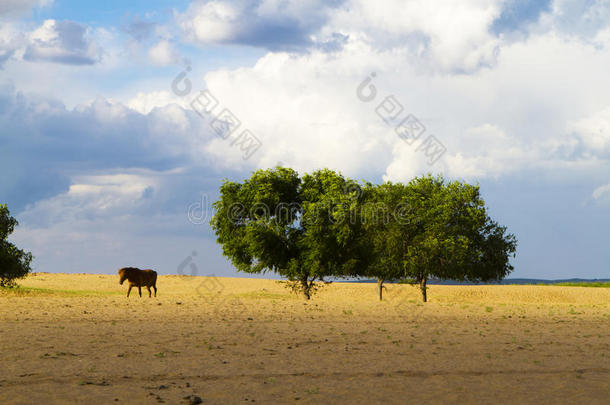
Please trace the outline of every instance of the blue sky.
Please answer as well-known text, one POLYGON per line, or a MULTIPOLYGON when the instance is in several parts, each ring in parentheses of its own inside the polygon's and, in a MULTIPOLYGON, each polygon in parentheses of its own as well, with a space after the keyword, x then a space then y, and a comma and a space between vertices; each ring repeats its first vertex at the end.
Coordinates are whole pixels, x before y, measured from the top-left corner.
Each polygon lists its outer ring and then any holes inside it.
POLYGON ((36 271, 113 273, 122 266, 155 267, 161 274, 172 274, 192 252, 201 274, 236 275, 223 256, 208 225, 187 215, 202 199, 211 204, 223 179, 244 179, 251 171, 282 163, 303 172, 329 166, 355 179, 404 181, 428 172, 480 184, 492 215, 517 235, 519 242, 513 277, 552 278, 610 278, 610 138, 610 5, 604 1, 529 1, 515 0, 443 2, 339 0, 323 1, 258 0, 93 2, 50 0, 7 1, 0 5, 0 197, 21 223, 12 240, 34 253, 36 271), (200 116, 191 105, 205 88, 216 100, 215 115, 227 108, 242 124, 226 141, 213 131, 211 115, 200 116), (396 134, 397 124, 411 113, 426 129, 417 141, 407 142, 396 134), (262 143, 252 154, 231 142, 245 129, 262 143), (357 88, 374 71, 375 98, 362 102, 357 88), (427 157, 420 147, 433 135, 445 153, 427 157), (191 90, 176 94, 171 83, 183 90, 187 78, 191 90))
POLYGON ((189 6, 189 1, 167 0, 147 0, 131 1, 127 2, 118 0, 107 0, 103 2, 84 2, 76 0, 70 1, 54 1, 50 6, 35 8, 31 11, 35 21, 41 21, 48 18, 73 20, 96 26, 115 26, 119 23, 124 22, 128 22, 130 17, 138 15, 143 17, 149 15, 154 16, 156 21, 166 22, 171 19, 173 10, 183 11, 189 6))

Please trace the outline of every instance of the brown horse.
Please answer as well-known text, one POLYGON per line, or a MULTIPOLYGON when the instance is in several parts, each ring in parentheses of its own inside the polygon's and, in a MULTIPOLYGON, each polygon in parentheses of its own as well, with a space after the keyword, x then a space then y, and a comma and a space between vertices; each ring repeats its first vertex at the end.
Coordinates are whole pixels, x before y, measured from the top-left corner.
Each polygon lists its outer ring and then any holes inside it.
POLYGON ((148 269, 142 270, 132 267, 126 267, 118 270, 121 286, 126 279, 129 283, 129 288, 127 294, 128 298, 132 287, 137 286, 140 298, 142 296, 141 289, 142 285, 146 287, 149 293, 149 297, 151 297, 151 292, 150 287, 154 287, 155 296, 156 298, 157 289, 156 284, 157 274, 154 270, 148 269))

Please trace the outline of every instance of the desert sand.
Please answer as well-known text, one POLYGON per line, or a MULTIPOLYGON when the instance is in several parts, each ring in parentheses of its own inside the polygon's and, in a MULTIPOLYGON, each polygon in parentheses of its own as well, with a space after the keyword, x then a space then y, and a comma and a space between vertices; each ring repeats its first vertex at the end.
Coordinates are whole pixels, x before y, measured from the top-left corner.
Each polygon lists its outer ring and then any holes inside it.
POLYGON ((0 403, 189 403, 196 395, 206 404, 249 403, 608 403, 610 399, 610 288, 538 286, 429 286, 429 303, 421 303, 418 289, 407 285, 387 285, 384 301, 379 302, 375 284, 335 283, 324 287, 308 302, 273 280, 176 276, 159 276, 157 297, 126 295, 127 285, 119 286, 116 275, 57 274, 35 273, 19 283, 28 289, 20 293, 0 291, 0 403))

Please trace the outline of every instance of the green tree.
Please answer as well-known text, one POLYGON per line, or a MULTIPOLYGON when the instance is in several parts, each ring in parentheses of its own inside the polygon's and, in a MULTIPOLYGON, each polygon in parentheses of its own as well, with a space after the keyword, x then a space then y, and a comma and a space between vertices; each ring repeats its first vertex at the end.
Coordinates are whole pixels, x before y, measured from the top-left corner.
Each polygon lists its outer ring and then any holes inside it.
POLYGON ((316 282, 332 276, 340 276, 355 272, 358 258, 355 240, 357 236, 352 230, 349 211, 356 208, 347 186, 350 181, 333 171, 326 169, 304 175, 302 180, 293 169, 277 167, 273 169, 255 171, 244 183, 225 181, 220 189, 220 199, 214 203, 216 212, 210 223, 225 254, 238 270, 250 273, 274 272, 287 278, 294 290, 301 291, 306 299, 310 298, 316 287, 316 282))
POLYGON ((437 278, 476 282, 502 279, 514 269, 509 262, 516 249, 516 238, 511 234, 506 234, 506 228, 499 225, 489 217, 483 200, 480 195, 479 187, 460 182, 446 182, 441 176, 435 177, 429 175, 412 180, 409 184, 410 192, 408 197, 414 229, 414 235, 408 246, 405 264, 406 276, 419 285, 421 289, 423 301, 427 301, 427 280, 432 277, 437 278))
POLYGON ((25 277, 31 270, 30 265, 32 258, 32 254, 19 249, 13 244, 7 241, 8 236, 13 232, 18 223, 16 219, 11 216, 7 206, 0 203, 0 286, 3 287, 15 285, 15 280, 25 277))
POLYGON ((411 212, 408 203, 409 188, 403 184, 387 182, 378 186, 367 183, 364 188, 362 202, 360 210, 364 230, 363 241, 368 247, 368 260, 362 260, 363 267, 360 275, 377 280, 379 300, 383 299, 383 285, 385 281, 402 279, 405 274, 405 263, 408 252, 408 246, 413 236, 414 228, 412 224, 411 212))

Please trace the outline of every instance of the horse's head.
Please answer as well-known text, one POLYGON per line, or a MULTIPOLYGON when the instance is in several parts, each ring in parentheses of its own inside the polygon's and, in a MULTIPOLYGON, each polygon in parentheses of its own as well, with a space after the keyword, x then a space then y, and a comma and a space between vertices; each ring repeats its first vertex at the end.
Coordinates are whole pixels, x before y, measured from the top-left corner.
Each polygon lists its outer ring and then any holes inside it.
POLYGON ((122 268, 118 270, 118 273, 120 278, 119 282, 121 286, 128 277, 129 271, 129 268, 122 268))

